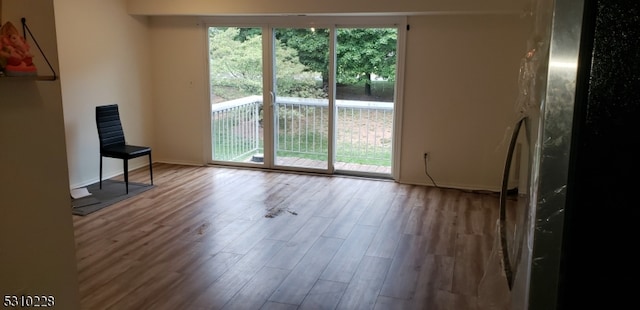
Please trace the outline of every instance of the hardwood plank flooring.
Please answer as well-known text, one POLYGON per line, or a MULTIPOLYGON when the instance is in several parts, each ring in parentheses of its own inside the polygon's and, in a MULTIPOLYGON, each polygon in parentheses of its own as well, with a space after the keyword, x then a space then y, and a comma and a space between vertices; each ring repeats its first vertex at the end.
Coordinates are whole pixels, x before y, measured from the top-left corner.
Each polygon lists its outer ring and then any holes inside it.
MULTIPOLYGON (((401 184, 386 180, 273 172, 223 167, 197 167, 154 163, 154 189, 86 216, 73 216, 82 309, 351 309, 479 309, 477 291, 493 248, 499 200, 497 195, 401 184)), ((148 169, 140 169, 129 174, 132 182, 148 182, 148 169)))
MULTIPOLYGON (((360 164, 349 163, 341 162, 336 162, 334 166, 336 170, 347 171, 353 171, 360 172, 384 174, 389 175, 391 174, 391 166, 383 166, 360 164)), ((278 157, 277 161, 278 165, 287 166, 308 168, 323 169, 327 169, 327 162, 325 161, 294 157, 278 157)))

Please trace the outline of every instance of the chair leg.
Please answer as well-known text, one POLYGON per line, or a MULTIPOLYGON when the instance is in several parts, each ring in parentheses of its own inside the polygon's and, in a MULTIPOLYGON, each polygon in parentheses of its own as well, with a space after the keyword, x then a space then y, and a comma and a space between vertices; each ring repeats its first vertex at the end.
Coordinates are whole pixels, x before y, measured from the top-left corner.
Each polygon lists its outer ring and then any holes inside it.
POLYGON ((128 160, 126 159, 123 160, 124 170, 124 177, 126 189, 126 194, 128 194, 128 160))
POLYGON ((150 176, 150 180, 152 186, 153 184, 153 179, 152 162, 151 153, 149 153, 149 164, 150 176))
POLYGON ((102 189, 102 171, 103 161, 102 163, 103 159, 101 154, 100 156, 100 164, 99 181, 99 188, 102 189))

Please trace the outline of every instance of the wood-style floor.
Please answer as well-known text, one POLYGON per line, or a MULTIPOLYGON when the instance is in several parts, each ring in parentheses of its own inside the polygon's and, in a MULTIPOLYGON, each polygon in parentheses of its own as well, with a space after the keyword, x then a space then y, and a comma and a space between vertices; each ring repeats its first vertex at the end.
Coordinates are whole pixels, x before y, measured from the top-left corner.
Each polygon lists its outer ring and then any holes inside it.
MULTIPOLYGON (((412 309, 479 309, 478 286, 482 279, 487 262, 491 260, 499 200, 497 195, 471 193, 458 190, 397 184, 391 181, 281 173, 241 169, 154 164, 154 189, 84 217, 74 216, 75 235, 82 309, 412 309)), ((148 182, 148 169, 140 169, 131 175, 131 181, 148 182)))

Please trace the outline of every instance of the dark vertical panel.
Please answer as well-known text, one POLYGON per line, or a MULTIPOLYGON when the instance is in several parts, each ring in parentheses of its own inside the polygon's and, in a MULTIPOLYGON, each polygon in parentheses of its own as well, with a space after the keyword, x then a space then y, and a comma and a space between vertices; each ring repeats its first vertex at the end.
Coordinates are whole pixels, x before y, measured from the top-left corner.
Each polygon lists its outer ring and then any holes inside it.
POLYGON ((634 0, 615 1, 607 0, 587 1, 581 55, 580 77, 578 82, 571 161, 571 175, 568 187, 568 205, 566 211, 559 309, 574 309, 582 302, 601 302, 611 309, 622 308, 626 305, 635 303, 637 299, 627 281, 637 276, 639 259, 637 254, 639 215, 640 203, 635 191, 638 187, 640 132, 640 1, 634 0))

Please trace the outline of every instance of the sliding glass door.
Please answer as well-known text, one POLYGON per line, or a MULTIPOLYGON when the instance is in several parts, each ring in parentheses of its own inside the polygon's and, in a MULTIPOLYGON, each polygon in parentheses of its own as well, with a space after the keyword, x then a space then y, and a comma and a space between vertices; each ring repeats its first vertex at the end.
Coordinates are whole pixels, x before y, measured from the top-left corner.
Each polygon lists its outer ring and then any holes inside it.
POLYGON ((394 106, 396 82, 397 44, 398 28, 355 28, 341 27, 337 29, 336 110, 335 169, 339 171, 390 175, 392 162, 394 106))
POLYGON ((263 74, 262 33, 262 28, 216 27, 208 27, 209 49, 212 155, 212 160, 226 162, 263 164, 264 144, 263 74))
POLYGON ((292 170, 387 175, 391 174, 394 132, 398 34, 399 27, 369 27, 331 26, 275 27, 268 24, 258 27, 208 27, 211 107, 212 163, 220 162, 292 170))
POLYGON ((273 95, 275 165, 285 167, 298 167, 325 170, 329 170, 330 123, 329 94, 328 90, 329 76, 329 40, 331 31, 326 28, 273 28, 275 54, 273 64, 274 82, 273 95))

